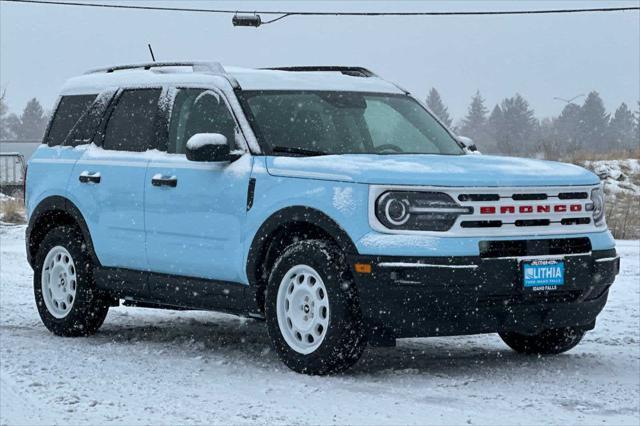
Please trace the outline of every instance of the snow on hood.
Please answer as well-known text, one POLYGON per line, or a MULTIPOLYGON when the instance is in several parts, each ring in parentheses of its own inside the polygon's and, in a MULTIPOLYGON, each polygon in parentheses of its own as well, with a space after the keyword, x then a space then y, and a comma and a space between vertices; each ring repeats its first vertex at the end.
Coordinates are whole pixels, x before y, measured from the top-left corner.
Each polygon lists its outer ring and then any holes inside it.
POLYGON ((512 157, 467 155, 396 155, 349 154, 308 157, 268 157, 267 167, 270 174, 276 176, 332 180, 374 184, 453 186, 479 186, 483 187, 502 186, 585 185, 597 184, 599 180, 596 175, 581 167, 563 163, 512 157))

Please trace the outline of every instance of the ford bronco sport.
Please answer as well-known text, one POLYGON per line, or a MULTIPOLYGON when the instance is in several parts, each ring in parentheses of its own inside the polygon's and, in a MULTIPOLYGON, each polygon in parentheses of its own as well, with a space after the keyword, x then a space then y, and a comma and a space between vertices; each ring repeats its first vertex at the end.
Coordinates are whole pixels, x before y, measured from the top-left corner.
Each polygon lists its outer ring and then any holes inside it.
POLYGON ((26 237, 28 259, 34 270, 34 291, 39 313, 46 328, 63 337, 96 333, 111 306, 122 304, 147 307, 215 310, 266 320, 268 333, 277 354, 290 369, 310 374, 328 374, 346 369, 358 360, 366 344, 393 346, 396 338, 498 333, 508 346, 521 353, 553 354, 571 350, 594 325, 620 266, 614 243, 605 223, 603 193, 597 176, 579 167, 555 162, 470 154, 469 140, 457 137, 406 91, 361 67, 294 67, 274 69, 225 68, 216 63, 146 63, 100 69, 69 80, 63 88, 43 143, 28 163, 26 194, 29 221, 26 237))

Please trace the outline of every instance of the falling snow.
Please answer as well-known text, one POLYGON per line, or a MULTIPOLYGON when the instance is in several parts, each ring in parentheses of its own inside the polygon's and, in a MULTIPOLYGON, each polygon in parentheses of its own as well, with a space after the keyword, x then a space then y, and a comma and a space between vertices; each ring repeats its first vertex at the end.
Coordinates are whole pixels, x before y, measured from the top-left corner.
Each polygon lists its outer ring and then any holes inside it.
POLYGON ((0 312, 0 424, 179 424, 204 423, 229 424, 316 424, 320 423, 383 424, 624 424, 637 425, 640 382, 640 241, 617 241, 623 267, 612 289, 610 299, 595 328, 578 347, 563 355, 552 357, 521 356, 510 351, 495 335, 400 340, 397 348, 369 348, 355 367, 341 376, 311 377, 293 373, 280 363, 270 346, 264 323, 215 313, 188 311, 161 311, 119 307, 111 310, 101 331, 89 338, 59 338, 48 332, 40 321, 33 301, 31 270, 25 259, 24 226, 0 226, 0 312))

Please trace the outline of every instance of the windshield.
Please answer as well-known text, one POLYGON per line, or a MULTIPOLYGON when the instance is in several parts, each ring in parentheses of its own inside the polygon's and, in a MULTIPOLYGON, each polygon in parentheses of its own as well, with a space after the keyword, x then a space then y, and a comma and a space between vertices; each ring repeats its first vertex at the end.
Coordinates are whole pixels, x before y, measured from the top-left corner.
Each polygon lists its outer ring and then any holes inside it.
POLYGON ((245 95, 259 138, 268 145, 271 152, 298 155, 342 154, 355 153, 382 154, 441 154, 458 155, 464 152, 448 131, 417 102, 407 95, 349 92, 311 91, 246 91, 245 95))

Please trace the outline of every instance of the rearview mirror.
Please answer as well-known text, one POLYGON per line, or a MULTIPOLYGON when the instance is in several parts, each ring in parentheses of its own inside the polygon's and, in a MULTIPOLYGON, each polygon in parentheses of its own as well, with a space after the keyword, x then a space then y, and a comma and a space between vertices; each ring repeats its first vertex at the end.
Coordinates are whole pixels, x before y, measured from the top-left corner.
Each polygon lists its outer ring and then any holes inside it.
POLYGON ((231 161, 230 149, 225 136, 217 133, 197 133, 189 138, 186 145, 186 153, 187 159, 191 161, 211 162, 231 161))
POLYGON ((472 139, 464 136, 457 136, 458 141, 468 153, 480 154, 475 144, 472 139))

